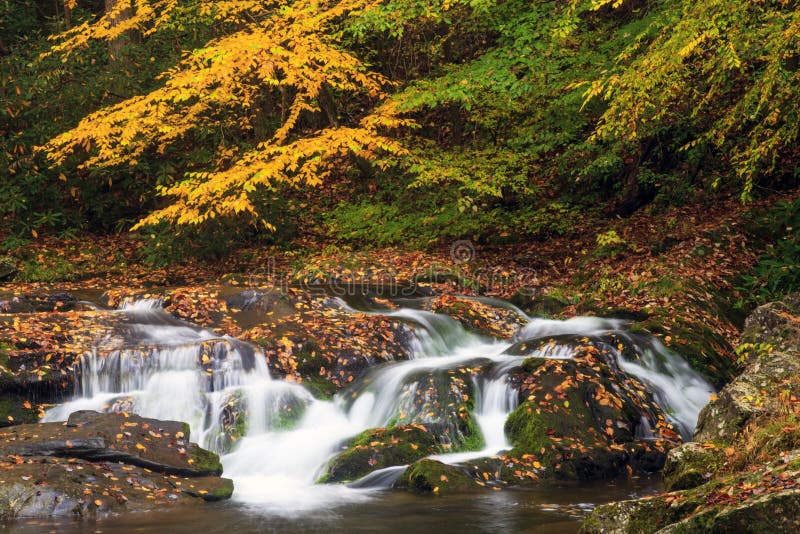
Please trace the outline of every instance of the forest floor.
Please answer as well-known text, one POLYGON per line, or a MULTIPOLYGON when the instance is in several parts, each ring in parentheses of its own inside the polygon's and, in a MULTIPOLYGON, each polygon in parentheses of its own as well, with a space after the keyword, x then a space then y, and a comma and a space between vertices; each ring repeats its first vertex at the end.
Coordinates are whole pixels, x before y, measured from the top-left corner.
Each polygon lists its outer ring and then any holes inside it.
MULTIPOLYGON (((142 238, 133 234, 108 236, 80 236, 72 239, 42 238, 11 252, 18 269, 13 280, 0 285, 0 291, 8 296, 60 291, 193 287, 225 284, 238 287, 295 286, 306 284, 373 285, 396 287, 432 284, 439 293, 493 296, 510 299, 528 312, 565 317, 583 313, 599 314, 623 311, 639 320, 655 316, 661 319, 652 333, 662 336, 667 344, 687 344, 679 335, 670 335, 671 327, 687 320, 704 322, 717 338, 735 342, 744 312, 731 309, 731 303, 745 309, 753 299, 740 288, 743 274, 750 272, 777 230, 770 214, 773 206, 800 199, 800 191, 792 189, 744 206, 734 197, 657 210, 643 209, 628 218, 610 219, 604 228, 589 220, 570 235, 521 244, 490 246, 463 240, 424 252, 390 248, 357 251, 348 246, 314 242, 306 238, 296 248, 250 247, 211 261, 189 260, 154 269, 141 260, 142 238), (722 294, 726 298, 725 310, 711 309, 709 303, 722 294)), ((723 352, 730 353, 730 345, 724 343, 723 352)))

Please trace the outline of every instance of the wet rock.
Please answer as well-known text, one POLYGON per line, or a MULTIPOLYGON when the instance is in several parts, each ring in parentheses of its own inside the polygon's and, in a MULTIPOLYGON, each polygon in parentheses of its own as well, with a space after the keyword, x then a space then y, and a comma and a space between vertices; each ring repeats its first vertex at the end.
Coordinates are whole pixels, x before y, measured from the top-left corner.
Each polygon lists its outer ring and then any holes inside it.
POLYGON ((285 305, 292 306, 284 293, 276 290, 260 290, 252 289, 224 297, 228 308, 244 311, 249 311, 274 312, 278 306, 285 305))
POLYGON ((78 308, 78 301, 76 297, 68 293, 55 293, 51 294, 33 294, 4 297, 0 297, 0 313, 34 313, 66 311, 70 311, 78 308))
POLYGON ((520 308, 527 314, 531 316, 540 316, 551 317, 556 315, 569 306, 569 303, 557 296, 546 293, 538 288, 523 288, 514 293, 509 299, 510 302, 520 308))
POLYGON ((474 367, 465 366, 451 369, 426 370, 416 374, 409 375, 398 400, 398 412, 392 422, 393 425, 419 424, 424 426, 435 435, 439 444, 444 451, 451 452, 480 450, 485 442, 472 415, 475 401, 473 373, 477 373, 480 363, 474 367))
POLYGON ((7 255, 2 255, 0 258, 0 282, 9 281, 18 272, 18 268, 16 260, 12 257, 7 255))
MULTIPOLYGON (((336 309, 326 310, 312 308, 301 315, 280 319, 267 325, 251 328, 242 337, 263 347, 270 369, 280 376, 302 381, 320 397, 328 397, 366 373, 370 368, 387 361, 410 359, 415 339, 410 326, 400 319, 389 317, 347 312, 336 309)), ((308 306, 318 306, 318 301, 311 301, 308 306)))
POLYGON ((666 491, 673 491, 693 488, 706 483, 715 471, 721 467, 723 462, 722 453, 717 447, 705 447, 701 444, 694 442, 689 442, 681 445, 669 451, 662 473, 664 478, 665 487, 666 491))
POLYGON ((90 517, 110 513, 144 511, 205 500, 210 501, 229 498, 233 491, 232 481, 215 476, 222 472, 217 455, 204 450, 189 442, 188 426, 182 423, 84 411, 74 413, 67 423, 24 424, 0 430, 0 521, 21 517, 83 516, 90 517))
POLYGON ((0 427, 4 427, 24 423, 36 423, 39 418, 39 414, 27 398, 23 396, 9 392, 4 392, 0 398, 0 427))
POLYGON ((78 458, 91 461, 120 462, 145 468, 162 473, 189 476, 219 475, 223 471, 218 456, 203 449, 189 441, 189 428, 185 423, 147 419, 134 415, 106 414, 90 411, 80 411, 72 414, 66 424, 54 423, 27 424, 10 427, 0 432, 0 454, 23 456, 52 456, 66 458, 78 458))
POLYGON ((215 477, 190 478, 158 473, 136 466, 113 462, 105 463, 93 463, 85 460, 48 457, 0 457, 0 464, 4 468, 0 475, 0 520, 37 517, 93 517, 110 513, 152 511, 172 506, 196 504, 199 500, 211 501, 230 498, 233 488, 231 480, 215 477))
POLYGON ((409 464, 416 460, 440 451, 434 435, 421 425, 408 425, 389 428, 380 428, 365 431, 347 442, 344 446, 344 451, 338 454, 329 462, 324 475, 320 478, 320 482, 347 482, 356 480, 376 470, 388 467, 409 464))
POLYGON ((472 299, 450 295, 443 295, 428 300, 423 308, 433 312, 449 316, 459 321, 466 329, 484 335, 504 339, 510 339, 526 321, 515 311, 509 309, 489 305, 476 299, 472 299))
MULTIPOLYGON (((249 421, 251 410, 246 397, 241 390, 235 390, 223 394, 217 407, 209 405, 207 409, 207 418, 217 417, 216 424, 212 426, 216 431, 205 439, 211 439, 211 448, 222 453, 229 452, 241 438, 245 436, 248 430, 249 421)), ((301 396, 287 387, 285 392, 272 392, 263 399, 264 403, 263 410, 256 410, 264 415, 264 428, 271 430, 287 430, 292 428, 299 422, 306 410, 310 397, 306 392, 301 390, 306 396, 301 396)))
POLYGON ((610 354, 604 354, 608 347, 584 338, 577 344, 572 340, 569 345, 574 359, 560 360, 528 358, 520 370, 512 374, 512 380, 518 385, 520 404, 506 420, 506 433, 514 448, 506 455, 514 466, 504 470, 516 475, 501 474, 502 478, 521 483, 544 478, 588 480, 613 477, 628 470, 646 472, 656 471, 662 467, 668 450, 680 442, 680 438, 644 385, 618 368, 610 354))
POLYGON ((419 495, 444 495, 477 491, 482 489, 480 485, 460 467, 450 465, 431 459, 422 459, 408 466, 395 483, 394 488, 403 489, 419 495))

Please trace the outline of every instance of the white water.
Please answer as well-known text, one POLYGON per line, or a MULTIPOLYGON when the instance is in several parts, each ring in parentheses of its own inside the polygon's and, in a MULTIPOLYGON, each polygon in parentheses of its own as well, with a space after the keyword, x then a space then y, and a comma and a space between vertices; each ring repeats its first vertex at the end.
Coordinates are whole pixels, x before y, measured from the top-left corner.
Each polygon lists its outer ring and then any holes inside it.
MULTIPOLYGON (((465 367, 489 369, 489 373, 473 374, 474 416, 486 443, 481 450, 437 455, 436 459, 452 464, 492 455, 510 448, 504 432, 505 419, 516 406, 517 393, 507 383, 508 372, 523 360, 503 353, 512 343, 493 340, 468 333, 456 321, 444 316, 414 309, 402 309, 384 313, 413 325, 412 360, 382 364, 330 401, 318 400, 299 385, 271 379, 263 355, 237 340, 184 324, 162 312, 158 301, 141 301, 127 305, 119 312, 130 315, 132 346, 105 350, 101 345, 82 359, 81 397, 48 411, 44 421, 61 421, 79 409, 127 409, 148 417, 189 422, 193 439, 210 449, 220 450, 223 411, 238 397, 247 411, 247 433, 222 460, 226 476, 235 479, 234 499, 275 514, 292 515, 305 510, 317 510, 356 500, 368 499, 373 490, 357 486, 387 486, 401 470, 393 467, 371 475, 352 486, 314 484, 343 441, 367 429, 386 426, 397 416, 423 425, 438 414, 417 413, 414 397, 424 393, 425 380, 436 373, 465 367), (288 401, 306 409, 293 428, 281 428, 279 412, 288 401)), ((683 360, 667 355, 658 344, 652 344, 638 362, 625 361, 619 354, 620 367, 654 386, 658 399, 683 428, 693 428, 700 407, 707 400, 710 387, 692 371, 683 360)), ((566 333, 588 335, 620 329, 622 322, 592 318, 579 318, 568 321, 531 320, 515 338, 525 339, 566 333)), ((570 357, 544 349, 536 355, 543 357, 570 357)), ((344 312, 355 312, 339 300, 338 305, 344 312)))

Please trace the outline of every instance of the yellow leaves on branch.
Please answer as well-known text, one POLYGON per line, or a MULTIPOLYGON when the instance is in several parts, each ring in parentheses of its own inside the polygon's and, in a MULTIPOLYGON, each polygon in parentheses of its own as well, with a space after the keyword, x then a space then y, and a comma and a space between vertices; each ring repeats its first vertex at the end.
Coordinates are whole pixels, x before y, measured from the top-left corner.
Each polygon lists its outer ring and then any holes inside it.
MULTIPOLYGON (((368 160, 377 159, 381 154, 405 155, 405 149, 394 140, 377 133, 380 127, 410 126, 406 121, 389 116, 384 120, 378 112, 365 118, 357 127, 334 127, 325 129, 311 136, 302 137, 285 144, 268 142, 247 153, 229 169, 195 176, 163 191, 165 195, 175 198, 175 202, 169 206, 153 213, 138 223, 136 227, 166 221, 181 224, 200 224, 212 218, 248 214, 255 218, 259 217, 248 194, 262 188, 268 189, 279 183, 298 185, 318 186, 327 178, 332 169, 344 166, 349 155, 368 160)), ((259 221, 265 228, 274 229, 267 221, 259 221)))
MULTIPOLYGON (((193 9, 197 11, 196 15, 205 19, 210 23, 215 22, 239 24, 248 21, 257 20, 278 6, 280 2, 265 2, 256 0, 224 1, 187 3, 175 0, 118 0, 109 11, 93 23, 85 23, 53 37, 56 43, 48 54, 58 53, 66 56, 84 49, 90 41, 113 41, 131 30, 139 31, 143 36, 147 36, 170 24, 171 19, 192 14, 193 9)), ((74 0, 68 0, 67 7, 74 8, 78 3, 74 0)))
MULTIPOLYGON (((775 167, 780 151, 792 148, 800 134, 797 112, 800 107, 797 88, 800 72, 786 68, 787 58, 795 57, 800 36, 800 12, 787 2, 764 5, 743 0, 699 0, 674 11, 668 21, 656 29, 654 38, 638 36, 631 46, 618 57, 616 66, 608 70, 602 78, 594 81, 584 93, 585 102, 601 97, 608 104, 592 137, 596 139, 634 140, 653 133, 654 125, 674 123, 673 116, 714 117, 714 122, 699 136, 685 144, 684 150, 702 143, 724 150, 743 182, 743 197, 747 198, 753 185, 754 177, 775 167)), ((607 4, 610 0, 595 0, 600 4, 607 4)))
MULTIPOLYGON (((75 128, 56 137, 42 148, 53 163, 61 164, 74 155, 84 158, 81 168, 113 167, 134 163, 151 153, 163 158, 193 142, 194 136, 210 130, 234 130, 243 133, 256 130, 249 120, 266 95, 272 93, 276 108, 271 113, 282 116, 282 122, 256 148, 236 156, 232 150, 221 148, 209 171, 190 173, 186 179, 159 192, 176 200, 174 204, 147 217, 136 226, 163 221, 195 225, 216 217, 238 215, 258 216, 249 196, 256 190, 274 187, 277 182, 318 186, 329 174, 334 165, 347 164, 347 155, 372 160, 383 154, 403 154, 403 148, 383 134, 389 129, 413 125, 392 104, 386 103, 371 110, 355 125, 339 126, 335 123, 322 130, 296 132, 300 117, 321 111, 323 91, 358 97, 373 103, 383 98, 389 81, 337 45, 334 32, 323 30, 352 11, 364 9, 370 4, 362 0, 331 1, 301 0, 281 7, 233 34, 209 42, 206 47, 186 53, 178 66, 162 74, 163 86, 143 96, 137 96, 87 116, 75 128)), ((173 1, 147 2, 125 26, 158 25, 177 4, 173 1)), ((224 2, 201 8, 201 12, 214 9, 215 16, 234 17, 252 2, 224 2)), ((95 30, 72 34, 70 47, 80 40, 111 35, 103 17, 95 30)))

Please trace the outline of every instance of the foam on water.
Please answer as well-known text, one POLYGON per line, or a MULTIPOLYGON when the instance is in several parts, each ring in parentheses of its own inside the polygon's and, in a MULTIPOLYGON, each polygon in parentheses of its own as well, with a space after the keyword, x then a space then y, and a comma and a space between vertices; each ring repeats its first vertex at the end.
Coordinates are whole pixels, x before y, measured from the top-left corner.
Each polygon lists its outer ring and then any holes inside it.
MULTIPOLYGON (((131 345, 107 350, 101 345, 86 354, 80 364, 78 398, 47 411, 44 421, 64 421, 73 411, 123 409, 148 417, 189 422, 193 439, 209 449, 222 450, 223 412, 234 397, 240 399, 248 414, 246 435, 237 441, 232 451, 221 456, 226 476, 235 479, 235 500, 273 514, 291 515, 369 498, 376 489, 388 487, 401 472, 401 466, 379 471, 349 486, 315 483, 330 459, 347 439, 367 429, 387 426, 397 414, 409 409, 409 402, 424 377, 465 366, 477 366, 487 371, 473 379, 472 388, 476 397, 474 416, 486 444, 481 451, 435 455, 442 462, 455 463, 492 455, 510 448, 504 429, 505 421, 517 402, 517 393, 509 384, 508 375, 524 358, 503 354, 512 341, 497 341, 467 332, 455 319, 421 310, 403 308, 382 313, 402 320, 412 327, 411 360, 380 364, 331 400, 316 399, 300 385, 272 379, 263 354, 248 344, 179 322, 161 310, 161 301, 147 300, 124 305, 120 312, 130 315, 131 345), (280 424, 279 412, 288 401, 304 408, 303 415, 290 428, 280 424)), ((642 349, 642 358, 632 362, 617 354, 622 369, 652 385, 657 399, 684 432, 691 430, 711 388, 681 359, 653 340, 642 349)), ((515 335, 515 341, 564 334, 592 335, 622 329, 623 321, 583 317, 563 321, 532 319, 515 335)), ((546 346, 539 357, 570 358, 569 352, 548 352, 546 346)), ((340 312, 355 313, 343 300, 330 299, 340 312)))

